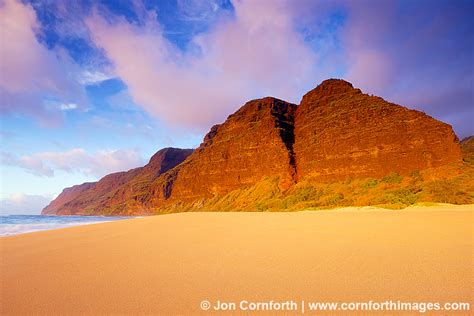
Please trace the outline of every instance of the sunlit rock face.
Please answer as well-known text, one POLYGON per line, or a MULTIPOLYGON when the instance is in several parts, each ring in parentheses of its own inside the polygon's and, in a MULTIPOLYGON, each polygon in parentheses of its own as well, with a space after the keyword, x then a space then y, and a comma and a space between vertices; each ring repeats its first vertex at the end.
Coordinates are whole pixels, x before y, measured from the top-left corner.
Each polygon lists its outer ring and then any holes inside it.
POLYGON ((182 200, 186 201, 195 199, 210 198, 217 194, 224 194, 245 185, 252 185, 266 177, 273 176, 279 176, 279 187, 283 190, 294 184, 295 172, 293 152, 294 135, 293 130, 294 113, 297 106, 274 98, 266 98, 249 101, 235 113, 229 116, 225 123, 213 127, 210 132, 206 135, 202 144, 180 167, 175 177, 169 198, 173 200, 182 200))
POLYGON ((170 210, 174 211, 198 209, 208 201, 225 195, 232 191, 253 186, 269 178, 277 179, 277 191, 284 192, 300 181, 320 183, 354 178, 381 177, 396 172, 402 175, 425 169, 462 161, 459 142, 450 125, 436 120, 421 112, 412 110, 363 93, 344 80, 328 79, 304 95, 299 106, 271 97, 249 101, 223 123, 212 127, 197 150, 169 148, 163 149, 154 155, 146 166, 128 171, 108 175, 96 183, 88 183, 66 189, 43 210, 43 214, 152 214, 170 210))
POLYGON ((379 97, 364 94, 344 80, 330 79, 323 82, 303 97, 295 116, 295 153, 298 179, 304 179, 324 181, 363 177, 380 177, 392 172, 406 174, 414 171, 443 165, 461 160, 461 153, 458 140, 450 125, 436 120, 421 112, 409 109, 386 101, 379 97))

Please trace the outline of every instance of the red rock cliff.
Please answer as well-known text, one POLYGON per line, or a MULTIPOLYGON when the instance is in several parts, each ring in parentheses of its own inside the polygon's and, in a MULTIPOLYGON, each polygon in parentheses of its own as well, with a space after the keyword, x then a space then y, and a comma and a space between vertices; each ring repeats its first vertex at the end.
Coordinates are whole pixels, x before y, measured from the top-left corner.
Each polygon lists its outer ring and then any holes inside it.
POLYGON ((234 190, 249 187, 268 177, 278 179, 278 189, 284 191, 300 180, 322 182, 361 177, 381 177, 392 172, 407 174, 414 171, 461 161, 461 152, 458 140, 451 127, 424 114, 386 101, 381 98, 364 94, 346 81, 331 79, 325 81, 304 96, 299 106, 269 97, 248 102, 222 124, 213 126, 197 150, 164 149, 158 152, 145 167, 107 176, 94 184, 86 184, 66 190, 44 210, 43 214, 145 214, 161 212, 167 206, 200 205, 216 196, 222 196, 234 190))
POLYGON ((294 183, 295 171, 293 153, 293 118, 296 105, 269 97, 248 102, 239 110, 230 116, 223 124, 214 126, 204 139, 201 145, 179 168, 172 180, 172 187, 167 198, 173 201, 187 201, 213 197, 217 194, 224 194, 240 187, 254 184, 264 177, 273 176, 279 176, 279 186, 284 190, 294 183))
POLYGON ((82 193, 87 191, 91 188, 95 186, 95 183, 82 183, 84 184, 77 185, 71 186, 73 187, 66 188, 47 206, 43 209, 42 214, 45 215, 56 214, 63 208, 65 204, 79 197, 82 193))
POLYGON ((310 179, 318 181, 340 180, 350 177, 378 177, 394 172, 405 174, 417 170, 444 165, 462 160, 458 139, 449 125, 436 120, 423 113, 388 102, 379 97, 371 96, 363 93, 344 80, 329 79, 323 82, 316 88, 303 96, 301 103, 296 112, 295 119, 295 143, 294 148, 297 165, 298 179, 310 179))

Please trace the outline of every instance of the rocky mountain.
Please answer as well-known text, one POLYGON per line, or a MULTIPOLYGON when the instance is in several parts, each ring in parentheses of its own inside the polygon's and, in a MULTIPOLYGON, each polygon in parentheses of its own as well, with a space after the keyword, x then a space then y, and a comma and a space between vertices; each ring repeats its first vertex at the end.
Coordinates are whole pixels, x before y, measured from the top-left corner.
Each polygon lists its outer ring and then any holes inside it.
POLYGON ((88 183, 65 190, 43 210, 43 214, 151 214, 171 211, 205 209, 209 202, 223 198, 233 200, 232 192, 250 191, 238 197, 258 203, 258 196, 250 192, 258 184, 269 179, 276 179, 274 197, 289 192, 300 183, 324 183, 353 178, 380 178, 393 173, 405 175, 425 169, 441 167, 462 161, 460 144, 451 127, 424 114, 363 93, 344 80, 328 79, 304 96, 299 106, 271 97, 249 101, 223 123, 212 127, 197 150, 164 149, 155 154, 146 166, 125 172, 108 175, 96 183, 88 183))
POLYGON ((116 212, 124 212, 119 208, 134 207, 134 213, 138 214, 147 213, 136 201, 136 196, 147 188, 164 173, 183 162, 193 151, 192 149, 165 148, 160 150, 152 156, 148 164, 143 167, 133 169, 126 172, 119 172, 107 175, 95 183, 86 183, 68 188, 64 189, 62 193, 47 206, 43 209, 42 214, 56 214, 61 215, 84 214, 110 214, 116 212))
POLYGON ((79 185, 75 185, 69 188, 65 188, 60 195, 53 200, 49 205, 42 210, 42 214, 45 215, 51 214, 55 214, 64 207, 65 204, 79 197, 82 193, 87 191, 95 186, 95 183, 84 183, 79 185))
POLYGON ((349 177, 357 178, 366 177, 381 177, 392 172, 407 174, 411 171, 440 166, 450 162, 461 160, 461 153, 458 140, 450 125, 438 121, 421 112, 412 110, 386 101, 379 97, 364 94, 358 89, 354 89, 351 83, 341 80, 327 80, 304 96, 296 113, 295 124, 295 151, 299 178, 310 178, 317 181, 340 180, 349 177))
POLYGON ((202 144, 179 168, 173 177, 171 194, 165 198, 170 198, 174 201, 191 201, 211 197, 229 192, 240 187, 254 184, 267 176, 278 176, 280 189, 284 190, 293 184, 296 173, 292 148, 294 140, 293 133, 293 122, 296 105, 270 97, 261 99, 249 101, 235 113, 229 116, 223 124, 212 127, 210 132, 206 135, 202 144))

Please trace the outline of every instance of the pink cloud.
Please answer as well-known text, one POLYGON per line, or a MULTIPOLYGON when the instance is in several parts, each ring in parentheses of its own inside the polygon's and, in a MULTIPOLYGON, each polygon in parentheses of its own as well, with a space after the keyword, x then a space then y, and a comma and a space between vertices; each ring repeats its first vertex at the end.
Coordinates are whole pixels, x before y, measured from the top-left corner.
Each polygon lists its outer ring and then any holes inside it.
POLYGON ((115 66, 115 72, 127 85, 134 102, 159 119, 171 126, 181 125, 200 129, 221 121, 230 113, 250 98, 272 95, 298 102, 303 92, 301 90, 314 76, 314 64, 317 58, 314 52, 306 46, 301 35, 294 30, 287 2, 263 1, 243 1, 234 3, 235 11, 235 18, 223 17, 211 31, 193 39, 192 43, 201 53, 182 52, 165 38, 153 12, 146 12, 144 27, 139 27, 117 17, 112 23, 96 13, 86 21, 95 44, 103 49, 115 66))
POLYGON ((77 75, 81 72, 65 52, 60 50, 53 51, 48 49, 37 41, 36 34, 40 28, 35 12, 31 6, 15 0, 4 0, 0 5, 0 32, 2 44, 0 46, 0 91, 2 99, 0 107, 0 112, 16 112, 21 113, 25 112, 38 118, 47 125, 58 121, 61 117, 59 113, 55 113, 44 104, 44 99, 57 100, 57 102, 77 103, 83 105, 87 103, 85 94, 82 86, 78 81, 77 75))
POLYGON ((363 3, 364 5, 354 2, 347 2, 348 13, 347 24, 343 30, 341 38, 345 46, 348 68, 345 77, 357 86, 364 90, 376 94, 382 94, 393 79, 395 65, 393 63, 396 59, 391 58, 383 44, 391 41, 386 35, 392 33, 391 30, 395 18, 393 14, 394 10, 393 3, 389 1, 381 1, 379 2, 363 3))

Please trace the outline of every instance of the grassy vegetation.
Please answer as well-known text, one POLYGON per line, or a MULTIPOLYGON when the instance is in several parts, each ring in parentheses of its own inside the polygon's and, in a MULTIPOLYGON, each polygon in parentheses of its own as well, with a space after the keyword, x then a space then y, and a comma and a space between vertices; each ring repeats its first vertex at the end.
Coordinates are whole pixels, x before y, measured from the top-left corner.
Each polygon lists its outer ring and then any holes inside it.
POLYGON ((290 211, 310 209, 324 209, 351 206, 374 206, 392 209, 400 209, 414 204, 421 205, 430 205, 434 203, 474 204, 474 136, 464 140, 462 146, 463 161, 442 167, 420 170, 401 175, 394 172, 379 178, 348 178, 344 180, 329 183, 301 181, 284 191, 280 190, 278 177, 268 177, 251 186, 241 188, 222 195, 185 202, 176 202, 172 204, 171 200, 163 205, 164 188, 172 183, 177 171, 173 169, 157 179, 155 174, 147 173, 138 177, 132 172, 123 173, 121 181, 127 184, 113 189, 105 184, 99 189, 85 191, 76 202, 80 205, 75 208, 83 214, 96 214, 99 208, 102 215, 125 215, 158 213, 157 214, 188 211, 290 211), (155 181, 151 187, 149 181, 155 181))
POLYGON ((381 181, 381 182, 386 183, 401 183, 403 179, 403 177, 397 173, 395 172, 393 172, 388 175, 382 178, 381 181))
POLYGON ((465 160, 463 164, 456 164, 414 172, 403 176, 396 173, 392 173, 379 179, 372 178, 358 179, 349 178, 344 181, 325 183, 311 183, 303 181, 282 192, 278 187, 279 177, 266 178, 252 186, 239 189, 222 196, 216 196, 211 199, 203 200, 189 204, 170 205, 166 210, 160 209, 160 213, 165 212, 198 210, 203 211, 292 211, 310 209, 324 209, 351 206, 376 206, 391 209, 400 209, 414 204, 427 205, 435 203, 470 204, 474 203, 474 163, 465 160))

